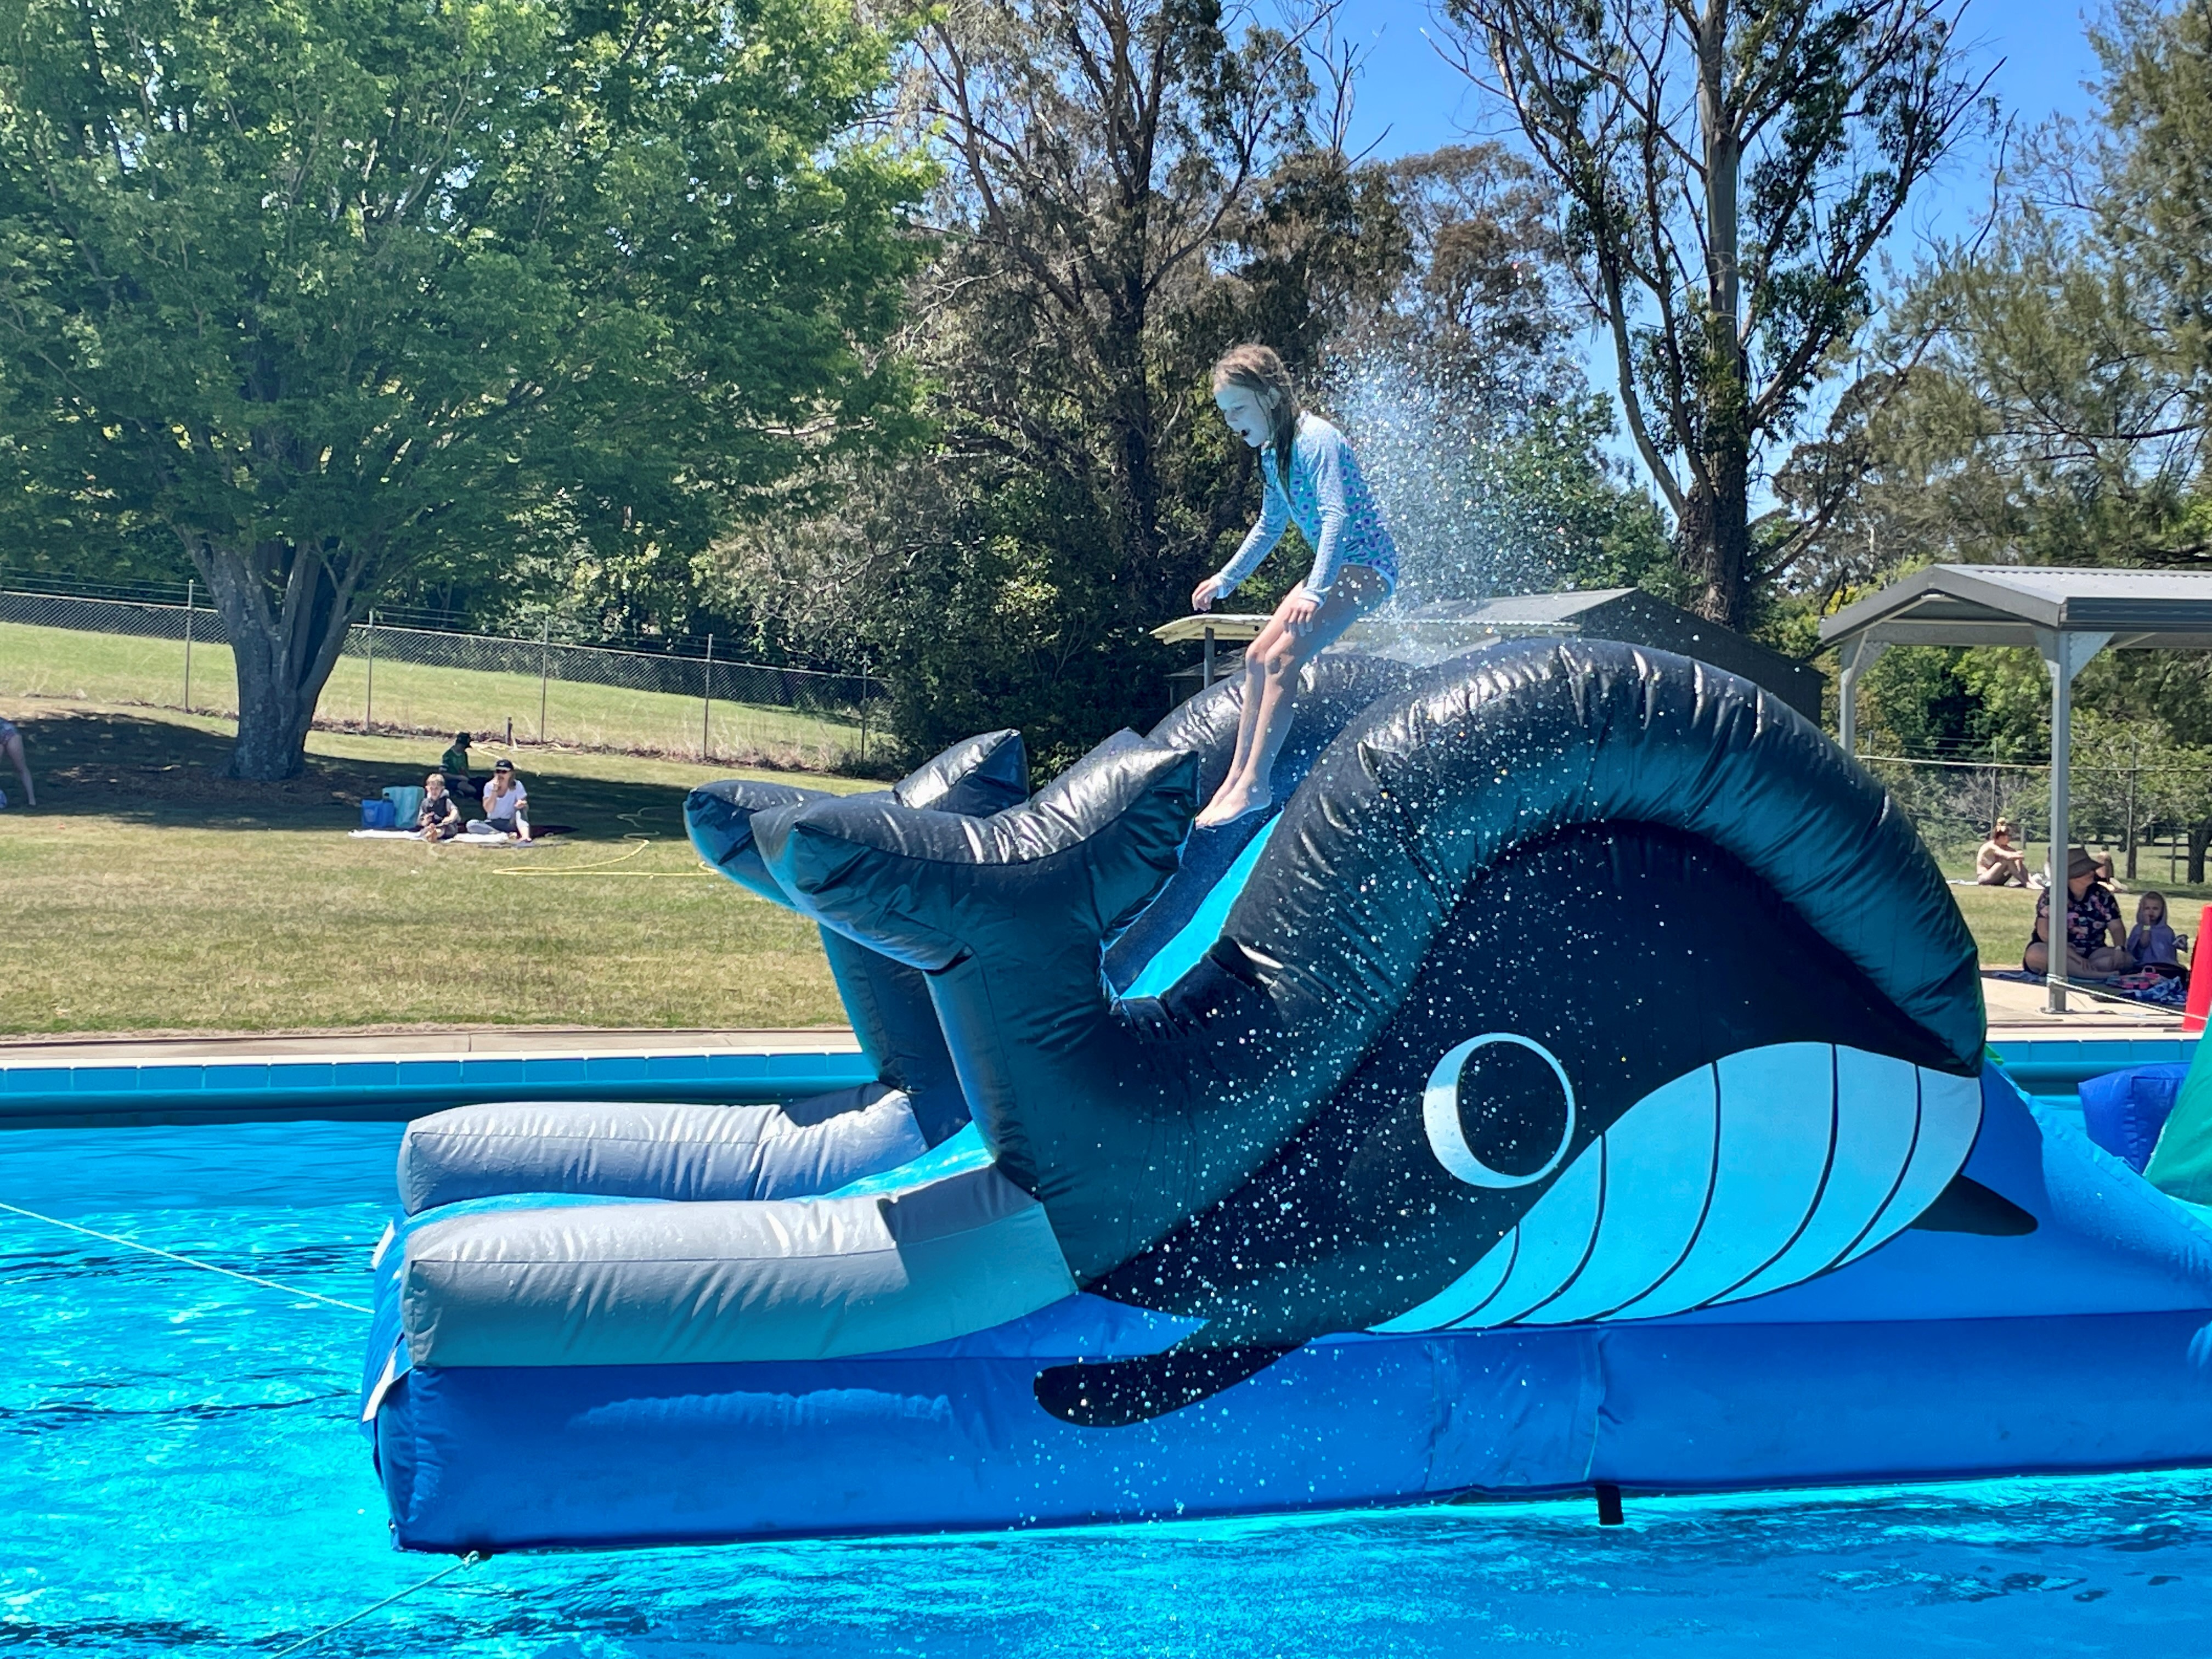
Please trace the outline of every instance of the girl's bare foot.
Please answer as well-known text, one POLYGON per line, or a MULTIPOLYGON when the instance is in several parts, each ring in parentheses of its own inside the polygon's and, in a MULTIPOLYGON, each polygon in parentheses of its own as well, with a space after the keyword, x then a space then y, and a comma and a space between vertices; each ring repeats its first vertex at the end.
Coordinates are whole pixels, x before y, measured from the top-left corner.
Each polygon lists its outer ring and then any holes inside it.
POLYGON ((1209 829, 1221 826, 1263 810, 1271 805, 1272 797, 1264 791, 1245 787, 1233 787, 1225 783, 1194 820, 1195 827, 1209 829))

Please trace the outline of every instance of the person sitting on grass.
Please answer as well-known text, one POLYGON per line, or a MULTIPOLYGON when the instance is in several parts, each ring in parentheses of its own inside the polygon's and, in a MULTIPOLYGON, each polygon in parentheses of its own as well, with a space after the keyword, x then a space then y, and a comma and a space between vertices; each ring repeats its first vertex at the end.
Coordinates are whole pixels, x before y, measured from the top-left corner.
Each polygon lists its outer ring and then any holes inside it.
POLYGON ((526 843, 531 840, 526 806, 527 789, 515 774, 511 761, 502 758, 495 763, 491 778, 482 793, 485 823, 492 831, 514 835, 519 842, 526 843))
POLYGON ((2012 827, 2007 819, 1996 819, 1988 838, 1977 853, 1976 884, 1988 886, 2030 885, 2027 854, 2011 842, 2012 827))
POLYGON ((435 770, 426 777, 423 800, 418 811, 417 828, 423 840, 432 842, 444 841, 459 832, 463 822, 459 803, 447 789, 446 775, 435 770))
MULTIPOLYGON (((15 725, 4 718, 0 718, 0 752, 11 763, 22 787, 26 805, 34 808, 38 803, 20 732, 15 725)), ((7 804, 4 793, 0 793, 0 808, 7 804)))
POLYGON ((2136 966, 2179 970, 2179 953, 2190 948, 2186 936, 2178 933, 2168 924, 2166 900, 2160 891, 2147 891, 2139 897, 2135 926, 2127 937, 2127 947, 2136 966))
POLYGON ((452 787, 457 790, 466 790, 471 787, 471 766, 468 752, 472 735, 466 732, 459 732, 440 761, 440 769, 446 775, 452 787))
MULTIPOLYGON (((2133 969, 2134 962, 2125 945, 2118 905, 2109 890, 2097 880, 2099 866, 2081 846, 2069 848, 2066 977, 2078 979, 2105 979, 2133 969)), ((2033 974, 2050 972, 2051 894, 2046 889, 2039 896, 2032 937, 2023 953, 2023 969, 2033 974)))

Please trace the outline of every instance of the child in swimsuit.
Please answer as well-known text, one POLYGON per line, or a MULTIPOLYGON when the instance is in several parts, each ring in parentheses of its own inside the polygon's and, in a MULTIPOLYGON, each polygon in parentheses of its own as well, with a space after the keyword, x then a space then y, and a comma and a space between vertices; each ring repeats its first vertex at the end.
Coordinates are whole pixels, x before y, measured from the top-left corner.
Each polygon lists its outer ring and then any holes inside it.
POLYGON ((1268 776, 1292 721, 1294 697, 1302 666, 1395 591, 1396 550, 1346 439, 1334 425, 1299 410, 1289 373, 1277 352, 1262 345, 1243 345, 1224 355, 1213 370, 1214 398, 1231 431, 1260 453, 1264 483, 1262 514, 1231 562, 1193 590, 1194 610, 1206 611, 1250 575, 1294 521, 1315 553, 1308 576, 1283 601, 1243 658, 1243 697, 1237 749, 1228 775, 1195 822, 1200 828, 1214 827, 1266 809, 1271 803, 1268 776))

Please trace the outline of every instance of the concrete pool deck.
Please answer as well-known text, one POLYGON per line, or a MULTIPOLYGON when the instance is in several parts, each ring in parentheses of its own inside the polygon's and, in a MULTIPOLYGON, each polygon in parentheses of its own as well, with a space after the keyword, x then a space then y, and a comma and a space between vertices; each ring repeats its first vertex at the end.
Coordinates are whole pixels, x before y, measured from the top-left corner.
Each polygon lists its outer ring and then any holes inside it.
MULTIPOLYGON (((462 1101, 512 1099, 742 1101, 788 1099, 869 1082, 872 1074, 850 1029, 709 1030, 457 1027, 440 1030, 113 1036, 80 1034, 0 1037, 0 1127, 328 1119, 406 1120, 462 1101)), ((2072 1012, 2055 1017, 2044 1009, 2044 988, 1984 976, 1990 1039, 2018 1082, 2039 1095, 2071 1093, 2081 1079, 2122 1066, 2185 1060, 2195 1047, 2174 1011, 2076 997, 2072 1012)))
POLYGON ((2045 1008, 2046 991, 2044 986, 1993 978, 1984 972, 1982 981, 1990 1042, 2053 1039, 2115 1039, 2148 1036, 2177 1039, 2183 1036, 2181 1011, 2090 997, 2077 991, 2069 994, 2070 1010, 2063 1015, 2052 1014, 2045 1008))
MULTIPOLYGON (((0 1036, 0 1067, 340 1059, 443 1060, 465 1056, 604 1056, 693 1054, 857 1053, 857 1043, 849 1028, 698 1029, 469 1026, 441 1030, 131 1036, 81 1035, 0 1036)), ((2179 1012, 2077 995, 2064 1016, 2047 1012, 2044 987, 1989 977, 1981 981, 1992 1040, 2181 1036, 2179 1012)))
POLYGON ((197 1035, 0 1036, 0 1067, 67 1065, 137 1065, 188 1061, 364 1059, 440 1060, 465 1056, 574 1056, 733 1053, 762 1054, 797 1050, 858 1053, 858 1045, 848 1027, 746 1030, 691 1030, 564 1027, 467 1027, 378 1032, 343 1031, 197 1035))

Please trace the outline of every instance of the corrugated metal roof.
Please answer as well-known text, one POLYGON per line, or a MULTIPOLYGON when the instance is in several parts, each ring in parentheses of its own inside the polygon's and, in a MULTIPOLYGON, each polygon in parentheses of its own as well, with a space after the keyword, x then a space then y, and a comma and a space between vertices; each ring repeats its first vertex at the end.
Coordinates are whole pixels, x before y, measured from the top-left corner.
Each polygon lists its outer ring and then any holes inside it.
POLYGON ((1907 576, 1825 620, 1820 632, 1824 647, 1862 637, 1880 642, 1950 645, 2035 644, 2038 630, 2111 634, 2112 647, 2212 648, 2212 573, 2054 567, 1936 565, 1907 576))

